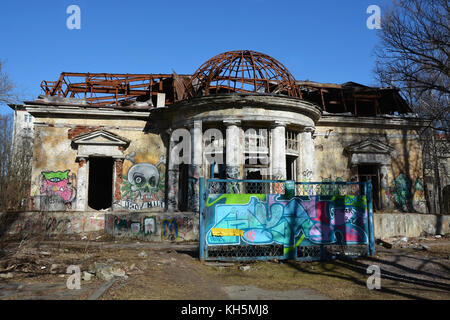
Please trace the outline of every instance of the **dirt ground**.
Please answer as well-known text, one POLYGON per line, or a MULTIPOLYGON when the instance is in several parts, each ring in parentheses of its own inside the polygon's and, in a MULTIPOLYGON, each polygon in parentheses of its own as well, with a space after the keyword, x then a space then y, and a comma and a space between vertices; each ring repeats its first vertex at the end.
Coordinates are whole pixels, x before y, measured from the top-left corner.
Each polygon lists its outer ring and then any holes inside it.
POLYGON ((293 300, 349 299, 368 300, 391 299, 431 299, 435 300, 450 299, 450 237, 439 238, 428 237, 419 239, 408 239, 419 246, 400 244, 389 248, 377 246, 375 256, 324 262, 306 262, 284 261, 236 263, 203 262, 198 260, 197 243, 144 243, 125 241, 105 241, 101 239, 94 241, 38 241, 30 238, 25 241, 3 241, 0 251, 0 299, 10 300, 25 299, 79 300, 90 299, 124 300, 134 299, 195 300, 224 300, 233 299, 270 300, 274 299, 293 300), (66 273, 69 265, 79 266, 80 270, 95 273, 94 263, 101 263, 118 271, 118 275, 107 280, 92 275, 92 279, 81 280, 81 289, 68 290, 66 283, 71 274, 66 273), (380 289, 369 290, 366 284, 368 277, 367 268, 372 265, 380 266, 381 274, 380 289))

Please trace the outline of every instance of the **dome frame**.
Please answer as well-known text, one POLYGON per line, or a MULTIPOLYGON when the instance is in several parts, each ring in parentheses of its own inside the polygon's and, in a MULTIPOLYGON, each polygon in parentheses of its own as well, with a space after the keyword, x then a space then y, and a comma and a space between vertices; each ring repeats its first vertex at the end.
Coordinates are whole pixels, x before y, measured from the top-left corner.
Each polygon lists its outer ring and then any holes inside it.
POLYGON ((271 57, 265 54, 248 50, 240 50, 238 51, 228 51, 215 56, 204 63, 196 70, 188 84, 186 92, 186 98, 216 94, 231 93, 249 93, 279 95, 287 96, 302 99, 301 92, 294 78, 287 68, 278 61, 271 57))

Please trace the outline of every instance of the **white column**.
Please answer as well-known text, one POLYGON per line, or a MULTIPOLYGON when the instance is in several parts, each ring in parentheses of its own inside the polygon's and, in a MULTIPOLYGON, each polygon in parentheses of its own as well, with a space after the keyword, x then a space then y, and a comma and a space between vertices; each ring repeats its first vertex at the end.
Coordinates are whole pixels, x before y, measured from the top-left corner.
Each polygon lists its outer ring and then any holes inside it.
POLYGON ((170 129, 168 133, 169 137, 169 150, 168 154, 169 154, 168 168, 167 173, 168 171, 167 196, 167 205, 168 211, 173 212, 178 209, 178 200, 179 178, 179 167, 174 162, 172 155, 172 151, 176 143, 173 141, 171 136, 172 132, 170 129))
POLYGON ((190 211, 199 212, 199 179, 201 175, 202 168, 203 154, 203 140, 202 125, 202 121, 195 121, 190 131, 191 143, 191 162, 189 168, 189 184, 188 189, 189 193, 188 198, 188 207, 190 211))
POLYGON ((226 126, 226 172, 227 178, 239 178, 240 174, 240 159, 242 158, 241 151, 240 134, 240 130, 239 126, 241 122, 240 120, 228 120, 223 122, 226 126))
POLYGON ((312 136, 315 128, 310 127, 306 127, 300 135, 301 170, 302 175, 301 180, 304 181, 308 181, 313 182, 315 179, 315 153, 314 142, 312 136))
POLYGON ((272 162, 272 179, 281 180, 286 180, 286 155, 285 130, 286 122, 275 122, 272 131, 272 156, 271 154, 272 162))
POLYGON ((301 140, 302 134, 300 133, 298 133, 296 137, 299 145, 299 152, 300 150, 299 156, 296 161, 296 181, 301 182, 303 182, 302 167, 301 147, 301 140))
POLYGON ((84 211, 86 210, 87 194, 87 187, 86 189, 87 181, 87 173, 88 159, 83 157, 80 157, 77 159, 79 163, 79 167, 77 173, 77 184, 76 207, 76 211, 84 211))

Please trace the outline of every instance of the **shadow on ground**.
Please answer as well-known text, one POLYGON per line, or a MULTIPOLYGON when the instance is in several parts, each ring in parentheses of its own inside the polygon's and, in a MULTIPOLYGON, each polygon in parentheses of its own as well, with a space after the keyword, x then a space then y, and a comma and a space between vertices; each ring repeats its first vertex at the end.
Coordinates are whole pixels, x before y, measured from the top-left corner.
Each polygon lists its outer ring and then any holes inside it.
POLYGON ((349 281, 359 286, 366 287, 368 279, 373 273, 368 271, 369 266, 374 265, 380 267, 381 279, 381 288, 376 291, 408 299, 427 299, 427 293, 441 294, 443 299, 450 299, 450 286, 449 267, 448 260, 416 256, 412 254, 395 254, 383 257, 367 257, 356 259, 339 259, 329 262, 320 262, 320 270, 312 270, 306 263, 288 262, 291 267, 303 273, 314 275, 325 275, 328 277, 342 280, 349 281))

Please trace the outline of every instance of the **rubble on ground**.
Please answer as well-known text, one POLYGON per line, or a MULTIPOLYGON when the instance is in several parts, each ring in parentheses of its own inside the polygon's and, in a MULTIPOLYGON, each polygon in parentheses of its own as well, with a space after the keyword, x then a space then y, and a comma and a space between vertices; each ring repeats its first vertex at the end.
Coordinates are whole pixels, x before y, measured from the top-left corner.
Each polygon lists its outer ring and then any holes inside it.
POLYGON ((446 236, 438 235, 426 235, 419 237, 413 237, 399 236, 382 239, 376 239, 376 244, 384 247, 389 249, 394 248, 407 248, 419 250, 428 250, 430 247, 423 243, 424 242, 436 240, 441 239, 446 236))

